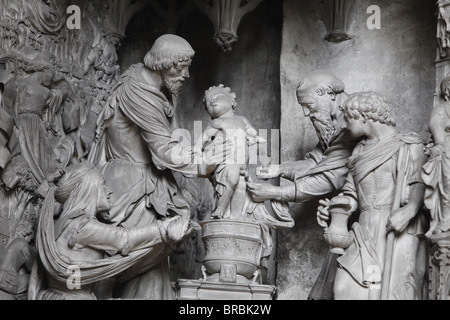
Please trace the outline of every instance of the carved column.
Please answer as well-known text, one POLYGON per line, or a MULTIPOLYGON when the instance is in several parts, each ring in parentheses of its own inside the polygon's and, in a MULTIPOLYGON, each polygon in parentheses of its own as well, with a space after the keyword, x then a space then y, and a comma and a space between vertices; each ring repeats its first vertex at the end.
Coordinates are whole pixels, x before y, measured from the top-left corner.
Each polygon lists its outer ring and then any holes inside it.
MULTIPOLYGON (((429 299, 436 300, 450 300, 450 234, 441 234, 438 239, 432 239, 432 247, 430 251, 429 262, 429 299)), ((437 47, 436 70, 436 86, 434 107, 441 103, 440 98, 441 92, 440 87, 442 80, 450 75, 450 0, 439 0, 437 3, 438 10, 437 33, 437 47)), ((448 179, 445 175, 443 178, 448 179)))
POLYGON ((436 73, 436 80, 437 88, 435 97, 435 103, 438 103, 439 91, 439 85, 446 76, 450 75, 450 0, 438 0, 437 3, 438 9, 437 32, 437 44, 436 73))
POLYGON ((438 6, 439 10, 438 11, 437 32, 438 48, 438 60, 450 60, 450 43, 449 39, 450 27, 450 1, 446 0, 438 0, 438 6))
POLYGON ((449 239, 439 241, 432 247, 430 255, 429 278, 430 283, 429 290, 429 298, 432 300, 450 300, 450 236, 449 239))

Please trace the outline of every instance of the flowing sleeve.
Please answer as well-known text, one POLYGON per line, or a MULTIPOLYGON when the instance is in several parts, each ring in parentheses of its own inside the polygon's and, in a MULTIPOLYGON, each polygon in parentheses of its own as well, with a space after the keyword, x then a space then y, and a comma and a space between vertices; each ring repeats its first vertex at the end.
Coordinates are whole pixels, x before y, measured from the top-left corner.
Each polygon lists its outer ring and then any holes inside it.
POLYGON ((156 116, 149 120, 154 124, 154 128, 158 128, 158 130, 142 130, 141 134, 151 153, 153 161, 159 170, 170 169, 185 174, 197 175, 198 171, 195 162, 195 155, 192 149, 189 136, 181 129, 174 132, 168 125, 163 122, 167 122, 157 116, 156 116))
POLYGON ((403 181, 397 181, 397 183, 401 183, 401 204, 405 204, 409 202, 411 186, 417 183, 424 183, 422 175, 422 167, 426 164, 427 160, 424 150, 424 146, 419 139, 414 136, 408 137, 409 136, 401 137, 402 141, 406 142, 402 146, 400 150, 398 159, 397 170, 403 170, 403 175, 398 175, 403 177, 403 181))
POLYGON ((348 169, 345 165, 335 168, 331 169, 311 175, 301 179, 296 180, 295 184, 296 188, 296 202, 307 201, 317 197, 322 196, 333 191, 341 189, 343 186, 348 173, 348 169))
POLYGON ((424 146, 421 144, 414 144, 411 148, 411 156, 412 168, 411 173, 408 180, 408 184, 411 185, 415 183, 424 183, 422 176, 422 168, 425 164, 427 161, 427 157, 424 152, 424 146))
POLYGON ((295 187, 295 202, 301 202, 308 201, 315 198, 340 189, 344 186, 348 172, 348 169, 346 165, 348 157, 352 154, 354 143, 353 141, 345 141, 336 143, 325 151, 322 160, 314 166, 302 176, 297 177, 295 180, 295 186, 289 186, 290 191, 285 189, 283 193, 289 195, 286 200, 289 202, 295 187))
POLYGON ((184 174, 197 175, 198 171, 195 162, 195 155, 192 149, 191 140, 186 130, 172 127, 171 123, 172 119, 167 113, 169 102, 156 89, 149 87, 143 87, 134 81, 130 81, 121 86, 122 94, 118 95, 120 98, 119 105, 123 113, 140 129, 140 133, 150 152, 154 163, 160 170, 170 169, 184 174))
POLYGON ((293 181, 295 181, 298 176, 302 175, 317 164, 317 163, 314 159, 305 157, 305 158, 306 159, 293 162, 281 164, 281 176, 286 179, 293 181))
POLYGON ((348 196, 353 198, 358 201, 358 197, 353 175, 350 173, 349 173, 346 178, 346 181, 341 191, 346 196, 348 196))
POLYGON ((90 219, 76 234, 76 244, 83 247, 88 247, 100 250, 109 251, 121 251, 125 256, 131 251, 148 248, 160 244, 164 241, 161 236, 160 229, 155 225, 145 228, 136 228, 128 229, 121 227, 115 227, 98 222, 94 219, 90 219))

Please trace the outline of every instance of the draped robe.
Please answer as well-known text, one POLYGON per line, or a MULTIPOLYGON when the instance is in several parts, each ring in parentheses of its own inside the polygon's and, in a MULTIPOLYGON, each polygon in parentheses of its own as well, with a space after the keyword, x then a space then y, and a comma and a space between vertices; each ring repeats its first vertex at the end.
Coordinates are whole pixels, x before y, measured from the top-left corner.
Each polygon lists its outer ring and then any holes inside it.
MULTIPOLYGON (((151 84, 140 81, 136 75, 141 72, 150 72, 141 63, 130 67, 121 77, 98 120, 97 139, 90 153, 89 160, 101 168, 106 184, 113 192, 111 199, 113 206, 108 217, 103 217, 107 222, 128 228, 141 227, 153 224, 158 220, 169 216, 190 214, 189 206, 176 183, 172 170, 188 175, 197 175, 197 168, 194 161, 175 161, 175 155, 188 160, 193 159, 193 154, 191 150, 183 147, 175 137, 174 132, 178 127, 174 114, 174 106, 162 92, 151 84)), ((147 266, 154 266, 155 262, 151 254, 144 257, 127 272, 136 274, 134 278, 118 286, 119 298, 172 299, 172 294, 167 257, 160 259, 159 265, 148 269, 147 266)))
MULTIPOLYGON (((387 236, 386 225, 393 208, 398 208, 408 203, 411 186, 416 183, 423 183, 421 177, 421 169, 426 160, 420 138, 414 134, 392 136, 370 144, 366 139, 358 145, 348 162, 349 172, 346 183, 342 190, 345 195, 355 198, 359 204, 360 215, 359 221, 353 224, 351 232, 353 240, 352 244, 338 260, 339 267, 350 275, 352 279, 360 285, 369 288, 373 281, 374 271, 383 271, 385 267, 385 257, 387 242, 387 236), (399 203, 394 203, 396 191, 400 193, 399 203)), ((391 263, 390 286, 389 299, 416 299, 421 297, 426 262, 423 238, 426 228, 426 219, 424 213, 420 211, 409 223, 405 231, 395 237, 391 263)), ((354 297, 360 299, 365 297, 354 297)))

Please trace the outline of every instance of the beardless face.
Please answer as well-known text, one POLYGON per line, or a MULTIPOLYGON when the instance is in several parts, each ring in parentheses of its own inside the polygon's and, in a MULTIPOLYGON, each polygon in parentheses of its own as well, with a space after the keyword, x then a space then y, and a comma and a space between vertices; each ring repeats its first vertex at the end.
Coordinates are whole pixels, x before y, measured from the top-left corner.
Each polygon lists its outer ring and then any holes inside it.
POLYGON ((205 94, 205 105, 208 112, 212 119, 216 119, 229 112, 234 110, 235 105, 235 101, 234 97, 231 92, 229 92, 223 87, 211 87, 205 94))
POLYGON ((189 70, 190 65, 191 67, 192 59, 176 63, 169 69, 161 71, 161 76, 164 84, 167 89, 173 96, 177 97, 182 90, 184 85, 185 80, 190 77, 189 70))
POLYGON ((351 135, 352 136, 356 138, 364 136, 365 134, 364 126, 365 124, 362 119, 363 118, 355 119, 350 117, 346 115, 345 117, 346 125, 346 129, 351 135))
POLYGON ((391 117, 392 104, 383 96, 376 92, 367 91, 353 94, 339 109, 343 112, 346 125, 346 129, 353 137, 361 137, 365 136, 369 138, 375 136, 382 136, 386 133, 390 133, 389 127, 395 127, 397 122, 391 117))

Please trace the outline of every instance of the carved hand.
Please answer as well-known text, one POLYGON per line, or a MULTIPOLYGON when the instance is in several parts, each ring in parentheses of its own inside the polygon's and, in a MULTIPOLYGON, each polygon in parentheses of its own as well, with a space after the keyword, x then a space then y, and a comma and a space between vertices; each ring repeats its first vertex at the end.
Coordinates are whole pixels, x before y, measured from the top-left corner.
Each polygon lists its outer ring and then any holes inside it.
POLYGON ((61 90, 56 89, 52 89, 46 102, 46 104, 50 109, 52 113, 56 113, 61 105, 63 100, 63 94, 61 90))
POLYGON ((261 144, 266 143, 267 143, 267 140, 259 136, 247 136, 247 141, 250 146, 252 146, 261 143, 261 144))
POLYGON ((330 219, 329 207, 330 201, 329 199, 323 199, 319 201, 319 206, 316 214, 317 216, 317 221, 320 226, 325 229, 328 227, 328 222, 330 219))
POLYGON ((389 217, 387 223, 386 227, 388 232, 393 231, 396 233, 400 233, 404 231, 408 225, 410 221, 414 218, 417 212, 416 208, 411 205, 407 205, 393 211, 389 217))
POLYGON ((269 184, 262 184, 250 182, 247 182, 247 188, 254 202, 262 202, 270 200, 276 200, 280 201, 281 199, 281 187, 276 186, 269 184))
POLYGON ((342 208, 343 209, 348 212, 353 212, 358 208, 358 204, 356 200, 354 198, 347 196, 342 193, 341 193, 337 196, 332 198, 329 203, 329 207, 332 209, 338 207, 342 208))
POLYGON ((258 136, 257 133, 256 129, 252 128, 246 131, 246 135, 247 141, 250 146, 252 146, 259 143, 264 144, 262 143, 267 143, 267 140, 262 137, 258 136))
POLYGON ((392 212, 388 219, 386 226, 388 232, 393 231, 397 233, 401 233, 405 230, 409 223, 416 215, 420 209, 423 203, 423 200, 425 185, 421 183, 417 183, 412 185, 410 192, 409 200, 408 204, 404 206, 394 210, 392 212))
POLYGON ((262 165, 264 166, 257 167, 256 170, 256 174, 259 179, 266 180, 279 177, 281 173, 280 170, 280 166, 278 165, 262 165))
POLYGON ((330 209, 336 208, 340 208, 348 212, 353 212, 357 209, 358 205, 357 201, 351 197, 345 195, 342 193, 337 196, 331 199, 332 200, 326 199, 319 201, 319 205, 317 213, 317 221, 320 226, 324 229, 328 227, 328 223, 330 219, 330 209))
POLYGON ((176 217, 165 220, 165 228, 167 233, 167 237, 169 241, 173 242, 175 244, 179 243, 185 239, 191 237, 195 231, 199 229, 198 223, 191 221, 189 217, 180 216, 176 216, 176 217))

